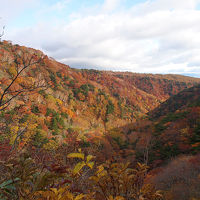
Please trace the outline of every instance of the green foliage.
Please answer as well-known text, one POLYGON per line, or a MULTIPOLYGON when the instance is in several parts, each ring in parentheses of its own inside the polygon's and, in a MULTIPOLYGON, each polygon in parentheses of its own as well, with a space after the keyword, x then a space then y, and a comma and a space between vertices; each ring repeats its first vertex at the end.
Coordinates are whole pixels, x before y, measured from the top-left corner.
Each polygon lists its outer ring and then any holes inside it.
POLYGON ((200 99, 199 99, 195 101, 190 104, 189 107, 199 107, 200 105, 200 99))
POLYGON ((193 143, 200 142, 200 123, 195 126, 193 134, 190 141, 192 142, 190 143, 193 143))
POLYGON ((61 115, 62 117, 68 119, 68 114, 67 113, 63 113, 62 111, 61 115))
POLYGON ((57 86, 57 82, 55 74, 52 72, 51 71, 49 76, 51 80, 55 85, 56 86, 57 86))
POLYGON ((5 166, 8 170, 8 175, 7 179, 9 179, 0 184, 4 186, 4 192, 7 187, 7 193, 3 193, 5 199, 25 199, 21 197, 28 197, 30 193, 31 187, 30 183, 32 182, 34 178, 33 174, 36 173, 36 168, 32 160, 28 156, 24 154, 25 155, 21 155, 21 157, 14 159, 10 160, 5 166))
POLYGON ((106 113, 108 114, 112 114, 114 111, 114 105, 111 100, 109 100, 106 108, 106 113))
POLYGON ((3 119, 5 116, 5 111, 1 111, 0 114, 0 119, 3 119))
POLYGON ((186 117, 188 113, 189 112, 180 112, 176 113, 170 113, 165 117, 161 120, 161 123, 165 123, 175 121, 179 119, 182 119, 186 117))
POLYGON ((68 97, 68 103, 70 103, 70 101, 74 99, 72 94, 70 93, 68 97))
POLYGON ((70 80, 69 85, 70 87, 74 87, 75 85, 75 81, 74 80, 70 80))
POLYGON ((192 144, 192 146, 193 152, 191 153, 195 154, 199 152, 200 150, 200 122, 198 122, 195 126, 193 132, 193 133, 190 138, 190 144, 192 144))
POLYGON ((58 135, 58 131, 53 131, 52 134, 54 136, 58 135))
POLYGON ((49 108, 47 108, 46 112, 46 116, 50 116, 48 115, 52 114, 56 113, 56 111, 49 108))
POLYGON ((177 144, 172 144, 174 145, 167 145, 160 149, 161 160, 162 159, 164 160, 175 157, 180 154, 180 151, 177 144))
POLYGON ((33 138, 33 145, 37 147, 42 148, 43 145, 48 143, 49 142, 48 138, 41 133, 42 130, 37 130, 37 131, 33 138))
POLYGON ((82 71, 85 71, 90 73, 91 74, 95 74, 100 75, 102 72, 98 70, 92 69, 82 69, 82 71))
POLYGON ((155 133, 159 133, 165 130, 166 129, 166 125, 165 127, 162 123, 159 123, 155 125, 155 133))
POLYGON ((113 96, 117 98, 118 99, 120 99, 120 95, 117 93, 113 93, 113 96))
POLYGON ((101 95, 106 96, 105 91, 104 91, 100 89, 98 89, 98 95, 101 95))
POLYGON ((121 138, 119 137, 113 137, 113 139, 117 144, 121 150, 124 149, 126 149, 128 146, 129 145, 128 141, 123 142, 121 138))
POLYGON ((56 72, 56 75, 60 78, 62 78, 62 76, 60 72, 56 72))
POLYGON ((75 130, 71 127, 70 126, 67 130, 69 134, 72 134, 74 131, 75 130))
POLYGON ((160 133, 164 131, 167 127, 164 124, 168 122, 176 121, 176 120, 185 118, 187 116, 188 112, 180 112, 176 113, 170 113, 162 119, 159 123, 155 124, 154 129, 155 127, 155 136, 156 134, 156 133, 160 133))
POLYGON ((95 88, 94 85, 91 84, 87 84, 87 85, 89 89, 89 91, 92 91, 93 92, 95 88))
POLYGON ((48 108, 47 108, 46 112, 46 116, 52 116, 50 124, 46 124, 48 125, 50 129, 55 131, 55 133, 57 132, 59 128, 63 128, 62 129, 65 127, 63 117, 68 118, 68 115, 64 113, 59 114, 59 113, 52 109, 48 108))
POLYGON ((70 77, 65 75, 64 76, 64 81, 70 80, 70 77))
POLYGON ((12 115, 16 114, 16 109, 12 109, 8 111, 7 114, 12 115))
POLYGON ((91 146, 91 143, 85 140, 82 140, 80 145, 82 148, 86 148, 91 146))
POLYGON ((24 200, 26 199, 35 200, 35 194, 40 190, 46 190, 51 186, 53 186, 53 183, 62 178, 62 174, 57 173, 53 172, 50 172, 44 169, 39 169, 35 162, 34 161, 28 154, 24 153, 25 154, 21 154, 15 158, 13 158, 4 163, 3 166, 6 170, 6 179, 0 182, 0 195, 1 199, 10 200, 10 199, 15 200, 24 200))
POLYGON ((88 95, 88 91, 94 91, 94 87, 95 88, 92 84, 85 84, 81 85, 80 89, 81 89, 83 94, 87 96, 88 95))
POLYGON ((15 183, 20 180, 19 178, 15 178, 13 181, 13 179, 7 180, 1 183, 0 186, 0 199, 3 200, 7 200, 9 198, 15 198, 16 194, 15 196, 16 190, 15 183))
POLYGON ((78 94, 81 93, 81 89, 79 88, 74 88, 73 91, 74 97, 78 98, 78 94))
POLYGON ((157 139, 155 143, 152 147, 152 151, 150 153, 150 157, 157 159, 166 160, 170 158, 174 158, 176 156, 180 154, 180 151, 177 144, 170 144, 172 145, 167 144, 163 144, 163 142, 158 139, 157 139), (154 153, 154 152, 158 152, 159 156, 158 154, 155 158, 154 153))
POLYGON ((35 113, 36 114, 40 112, 38 106, 34 105, 31 107, 32 114, 33 113, 35 113))
POLYGON ((45 95, 45 91, 43 90, 39 90, 38 92, 39 94, 44 96, 45 95))
POLYGON ((88 95, 89 88, 87 84, 83 84, 85 85, 81 85, 80 89, 82 93, 86 96, 88 95))
POLYGON ((29 116, 30 115, 26 114, 18 121, 21 123, 23 123, 27 121, 29 116))
POLYGON ((81 88, 75 88, 71 91, 73 91, 74 97, 75 97, 79 100, 80 100, 79 97, 79 93, 80 93, 86 97, 88 96, 88 92, 90 91, 94 91, 94 86, 90 84, 84 84, 79 87, 81 88))
POLYGON ((51 121, 50 128, 50 129, 55 131, 56 133, 58 130, 58 123, 57 119, 53 117, 51 121))
MULTIPOLYGON (((135 153, 135 156, 137 161, 142 163, 144 160, 144 152, 142 151, 137 150, 135 153)), ((151 163, 151 162, 150 161, 150 163, 151 163)))

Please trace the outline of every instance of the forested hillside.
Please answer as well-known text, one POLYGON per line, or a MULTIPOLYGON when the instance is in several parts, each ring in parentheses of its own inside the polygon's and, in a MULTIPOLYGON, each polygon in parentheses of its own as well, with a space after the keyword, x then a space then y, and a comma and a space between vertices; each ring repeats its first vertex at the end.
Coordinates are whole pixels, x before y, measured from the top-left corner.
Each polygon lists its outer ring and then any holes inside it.
MULTIPOLYGON (((0 162, 0 171, 6 174, 0 178, 0 199, 86 199, 124 200, 135 199, 174 199, 174 193, 171 188, 159 187, 159 182, 156 178, 159 173, 153 171, 165 165, 170 159, 183 155, 190 155, 191 157, 184 158, 187 163, 191 160, 199 163, 198 156, 200 145, 200 117, 200 79, 178 75, 139 74, 127 72, 117 72, 80 69, 75 69, 58 62, 39 51, 34 49, 12 44, 4 40, 0 45, 0 162), (164 190, 159 193, 158 189, 164 190)), ((187 198, 196 196, 192 194, 187 198)), ((194 180, 189 176, 189 180, 194 180)))
POLYGON ((123 142, 127 142, 130 144, 135 142, 135 148, 138 152, 136 154, 141 161, 144 159, 144 148, 148 148, 148 163, 154 165, 152 166, 158 165, 170 158, 182 154, 198 154, 200 145, 199 134, 199 125, 200 115, 199 111, 200 103, 200 85, 198 85, 193 87, 186 89, 175 95, 171 97, 156 108, 148 113, 148 115, 146 118, 135 123, 131 123, 125 126, 121 127, 118 131, 126 135, 126 140, 123 142))
MULTIPOLYGON (((25 126, 26 123, 32 124, 33 127, 29 134, 25 134, 24 140, 28 140, 34 136, 36 141, 42 138, 46 141, 38 143, 46 148, 57 145, 65 140, 66 135, 70 132, 77 132, 82 139, 88 135, 102 135, 108 130, 125 125, 130 122, 134 122, 156 107, 162 102, 172 95, 176 94, 185 88, 190 87, 200 82, 199 79, 175 75, 163 75, 141 74, 99 71, 93 70, 81 70, 73 69, 48 57, 41 52, 36 50, 11 44, 5 41, 0 45, 1 71, 0 79, 1 85, 1 93, 6 88, 17 74, 17 70, 24 65, 29 65, 17 79, 4 97, 4 101, 19 90, 23 90, 15 99, 9 102, 9 107, 1 114, 8 124, 6 126, 10 132, 10 126, 14 129, 25 126)), ((17 134, 14 130, 10 138, 13 142, 17 134)))

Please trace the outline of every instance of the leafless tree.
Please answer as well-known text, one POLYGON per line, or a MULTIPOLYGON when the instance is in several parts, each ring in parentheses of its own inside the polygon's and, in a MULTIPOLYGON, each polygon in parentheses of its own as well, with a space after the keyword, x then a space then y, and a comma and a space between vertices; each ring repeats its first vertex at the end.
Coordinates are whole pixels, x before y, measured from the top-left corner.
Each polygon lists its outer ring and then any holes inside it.
POLYGON ((4 33, 5 27, 4 25, 3 28, 1 35, 0 33, 0 41, 1 43, 1 39, 5 32, 4 33))
POLYGON ((30 56, 30 54, 29 54, 23 50, 13 50, 13 54, 14 58, 13 63, 14 61, 15 69, 16 73, 12 76, 9 84, 5 86, 2 85, 1 89, 4 91, 0 92, 0 111, 5 110, 10 104, 13 99, 20 95, 23 95, 28 93, 26 92, 31 92, 36 90, 40 88, 46 88, 46 85, 44 80, 38 80, 31 84, 21 84, 20 86, 20 90, 19 88, 15 90, 14 87, 14 86, 16 82, 19 77, 22 77, 23 72, 28 68, 29 68, 34 65, 37 65, 43 62, 44 56, 39 56, 35 54, 35 53, 30 56))

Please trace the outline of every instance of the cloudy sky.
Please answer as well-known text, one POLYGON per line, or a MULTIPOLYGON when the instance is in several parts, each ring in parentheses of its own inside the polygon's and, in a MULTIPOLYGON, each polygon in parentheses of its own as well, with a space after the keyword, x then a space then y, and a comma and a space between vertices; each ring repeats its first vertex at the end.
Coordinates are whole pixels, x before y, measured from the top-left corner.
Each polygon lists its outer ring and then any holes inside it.
POLYGON ((146 73, 173 73, 200 77, 200 0, 3 0, 0 5, 0 28, 6 24, 5 34, 3 39, 10 40, 17 44, 24 45, 42 50, 49 56, 54 58, 59 61, 77 68, 91 68, 107 70, 128 71, 146 73))

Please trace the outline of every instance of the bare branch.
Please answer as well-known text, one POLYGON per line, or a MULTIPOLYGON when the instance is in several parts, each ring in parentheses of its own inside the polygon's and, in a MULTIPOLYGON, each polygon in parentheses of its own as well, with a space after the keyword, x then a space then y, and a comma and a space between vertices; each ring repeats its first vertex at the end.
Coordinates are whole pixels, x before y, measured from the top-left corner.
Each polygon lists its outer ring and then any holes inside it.
POLYGON ((1 39, 5 32, 4 33, 5 27, 4 25, 3 28, 1 35, 0 33, 0 41, 1 43, 1 39))
POLYGON ((13 151, 16 145, 18 138, 19 138, 23 135, 26 130, 28 126, 28 125, 27 123, 26 127, 25 127, 20 131, 18 132, 17 137, 16 137, 12 146, 11 152, 12 151, 13 151))
POLYGON ((9 85, 5 88, 0 96, 0 111, 5 110, 13 99, 22 94, 22 93, 31 92, 39 88, 44 88, 46 87, 45 84, 39 84, 34 83, 31 85, 26 86, 21 85, 22 89, 14 90, 15 91, 10 91, 11 88, 19 77, 20 77, 23 71, 27 68, 40 63, 43 59, 43 57, 37 58, 37 55, 34 54, 33 53, 29 59, 28 55, 25 55, 25 52, 21 50, 20 51, 16 51, 15 49, 14 59, 15 65, 16 63, 15 69, 16 67, 16 74, 12 79, 9 85), (11 98, 10 96, 11 94, 11 98))

